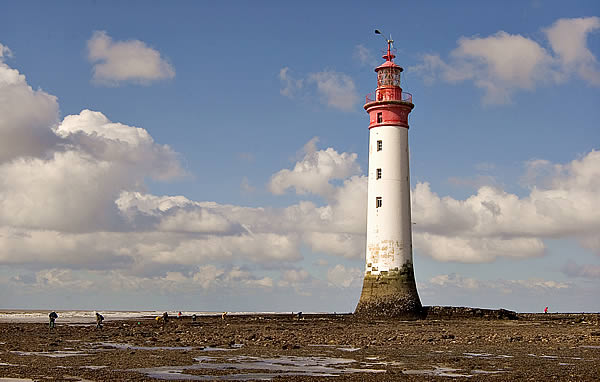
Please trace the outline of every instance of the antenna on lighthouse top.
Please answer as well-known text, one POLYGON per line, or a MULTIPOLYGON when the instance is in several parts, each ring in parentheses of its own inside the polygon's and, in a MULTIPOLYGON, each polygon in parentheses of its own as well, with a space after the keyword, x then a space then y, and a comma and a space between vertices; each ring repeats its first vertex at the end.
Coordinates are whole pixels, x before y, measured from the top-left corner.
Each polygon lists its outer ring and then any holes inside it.
POLYGON ((392 47, 394 42, 390 33, 389 39, 388 37, 387 39, 382 32, 377 29, 373 32, 376 32, 374 33, 380 35, 386 40, 388 47, 387 52, 388 53, 382 57, 388 61, 392 61, 395 56, 392 52, 392 47))

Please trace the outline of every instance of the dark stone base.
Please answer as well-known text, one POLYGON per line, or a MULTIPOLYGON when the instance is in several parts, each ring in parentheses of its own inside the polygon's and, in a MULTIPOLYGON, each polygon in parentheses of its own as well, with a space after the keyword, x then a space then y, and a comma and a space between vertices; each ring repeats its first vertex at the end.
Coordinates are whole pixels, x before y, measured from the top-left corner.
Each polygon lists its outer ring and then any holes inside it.
POLYGON ((401 270, 378 275, 365 275, 361 296, 355 311, 355 315, 359 317, 374 318, 384 318, 415 319, 424 318, 425 316, 416 287, 412 265, 408 263, 403 266, 401 270))
POLYGON ((463 307, 441 306, 425 306, 423 309, 423 313, 427 319, 451 319, 474 318, 478 318, 490 320, 515 320, 519 319, 519 315, 516 312, 504 309, 493 309, 477 308, 463 307))

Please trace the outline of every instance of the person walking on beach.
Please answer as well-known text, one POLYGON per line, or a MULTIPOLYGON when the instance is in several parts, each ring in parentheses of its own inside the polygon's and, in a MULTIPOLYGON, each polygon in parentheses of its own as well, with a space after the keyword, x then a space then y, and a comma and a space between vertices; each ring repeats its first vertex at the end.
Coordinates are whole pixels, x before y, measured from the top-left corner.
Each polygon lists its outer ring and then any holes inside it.
POLYGON ((182 313, 180 310, 178 313, 178 319, 181 319, 182 317, 182 313))
POLYGON ((169 317, 168 312, 164 312, 162 316, 163 320, 163 324, 164 324, 168 323, 169 317))
POLYGON ((228 312, 223 312, 222 315, 222 320, 225 320, 225 316, 226 317, 228 312))
POLYGON ((104 318, 100 313, 96 312, 95 313, 96 318, 97 326, 96 324, 96 329, 102 329, 102 326, 104 318))
POLYGON ((547 312, 548 314, 548 306, 546 306, 544 310, 545 315, 547 312))
POLYGON ((54 311, 52 311, 49 315, 49 329, 54 329, 55 327, 55 321, 58 317, 57 313, 54 311))

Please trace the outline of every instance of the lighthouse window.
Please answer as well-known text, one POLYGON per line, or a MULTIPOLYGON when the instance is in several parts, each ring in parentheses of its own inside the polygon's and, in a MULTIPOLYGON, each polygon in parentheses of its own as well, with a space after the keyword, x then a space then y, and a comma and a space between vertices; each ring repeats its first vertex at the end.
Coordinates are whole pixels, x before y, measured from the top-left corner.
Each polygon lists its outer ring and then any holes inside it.
POLYGON ((378 113, 377 114, 377 123, 382 123, 382 113, 380 112, 378 113))
POLYGON ((381 179, 382 175, 382 170, 383 169, 379 168, 378 167, 376 177, 377 179, 381 179))
POLYGON ((377 151, 381 151, 382 149, 382 140, 378 140, 377 143, 377 151))
POLYGON ((382 206, 382 197, 376 197, 376 208, 378 208, 382 206))

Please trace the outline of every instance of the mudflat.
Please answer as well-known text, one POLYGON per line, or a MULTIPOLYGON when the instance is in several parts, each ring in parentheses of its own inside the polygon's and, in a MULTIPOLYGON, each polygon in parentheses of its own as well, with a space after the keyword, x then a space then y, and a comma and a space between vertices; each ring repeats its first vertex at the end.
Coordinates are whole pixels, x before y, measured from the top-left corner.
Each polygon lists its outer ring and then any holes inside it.
POLYGON ((254 315, 198 317, 194 322, 191 317, 173 318, 163 325, 152 318, 105 322, 103 329, 96 329, 94 324, 61 324, 59 318, 55 329, 49 330, 47 324, 21 323, 0 323, 0 376, 6 378, 22 378, 26 380, 100 381, 196 380, 375 381, 457 379, 507 381, 523 380, 600 381, 600 314, 516 314, 505 311, 485 311, 474 309, 440 309, 431 309, 426 319, 411 321, 366 319, 345 315, 305 315, 301 320, 295 315, 254 315))

